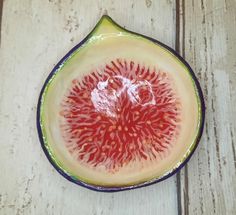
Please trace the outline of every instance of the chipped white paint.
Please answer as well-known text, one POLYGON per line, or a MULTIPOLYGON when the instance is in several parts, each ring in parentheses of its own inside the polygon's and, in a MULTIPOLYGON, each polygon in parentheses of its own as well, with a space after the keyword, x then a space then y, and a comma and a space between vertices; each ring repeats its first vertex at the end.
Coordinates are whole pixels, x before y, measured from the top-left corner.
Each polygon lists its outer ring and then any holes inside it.
POLYGON ((175 35, 175 6, 174 1, 167 0, 159 1, 146 1, 124 0, 120 1, 102 0, 95 1, 89 0, 72 0, 68 1, 56 0, 4 0, 3 12, 0 57, 1 61, 0 68, 0 134, 1 138, 0 161, 0 215, 17 214, 57 214, 79 214, 84 215, 91 214, 95 215, 126 214, 177 214, 177 204, 175 176, 159 184, 137 190, 111 194, 93 192, 75 185, 67 181, 57 173, 49 163, 41 149, 37 135, 35 121, 37 100, 40 90, 45 79, 54 65, 67 51, 84 38, 96 23, 103 13, 107 13, 119 23, 129 29, 155 38, 174 47, 175 35))
POLYGON ((236 76, 235 72, 236 68, 236 36, 235 32, 236 20, 236 2, 231 0, 187 1, 181 0, 179 6, 183 12, 181 16, 181 28, 185 30, 180 39, 182 50, 181 54, 185 56, 199 77, 205 98, 206 106, 206 120, 204 134, 199 146, 188 165, 181 171, 180 190, 181 195, 180 198, 182 214, 189 214, 194 215, 205 214, 232 215, 236 213, 236 206, 235 202, 236 196, 236 162, 235 158, 236 116, 235 112, 236 98, 236 76))
MULTIPOLYGON (((55 63, 71 48, 87 35, 102 14, 107 13, 123 26, 129 29, 155 38, 173 47, 175 39, 175 2, 171 0, 156 1, 146 0, 123 0, 119 1, 105 0, 72 0, 68 1, 56 0, 5 0, 3 10, 0 55, 0 133, 1 137, 0 146, 0 214, 57 214, 105 215, 116 214, 177 214, 177 204, 175 176, 159 184, 137 190, 111 194, 93 192, 77 186, 65 180, 54 170, 47 160, 41 149, 37 136, 35 121, 37 98, 42 84, 55 63)), ((179 49, 193 68, 200 80, 204 92, 206 103, 206 122, 203 137, 197 150, 188 164, 181 172, 179 186, 179 213, 195 215, 203 214, 235 214, 236 184, 236 159, 235 155, 236 133, 236 36, 235 32, 236 20, 236 0, 226 0, 192 1, 176 0, 180 15, 179 26, 179 49)))

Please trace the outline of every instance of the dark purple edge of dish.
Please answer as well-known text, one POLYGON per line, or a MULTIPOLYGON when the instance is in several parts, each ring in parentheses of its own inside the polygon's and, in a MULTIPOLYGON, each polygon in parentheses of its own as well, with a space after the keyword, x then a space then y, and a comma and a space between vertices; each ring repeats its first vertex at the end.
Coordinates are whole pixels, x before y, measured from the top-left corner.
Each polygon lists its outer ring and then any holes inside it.
POLYGON ((199 130, 195 142, 195 146, 187 157, 177 168, 172 170, 171 172, 164 176, 160 178, 155 179, 140 184, 128 186, 120 187, 107 187, 99 186, 88 184, 77 179, 73 178, 73 176, 69 175, 54 162, 49 153, 44 143, 42 130, 40 123, 40 116, 41 100, 46 86, 47 86, 48 82, 57 71, 59 68, 71 55, 75 51, 89 39, 93 32, 101 22, 105 18, 109 19, 113 23, 114 23, 121 28, 125 29, 119 25, 115 22, 107 15, 103 15, 100 20, 89 34, 78 44, 71 49, 57 64, 50 73, 45 81, 40 93, 37 106, 37 116, 36 121, 39 139, 43 150, 45 154, 49 161, 52 165, 63 177, 72 182, 83 187, 96 191, 105 192, 115 192, 145 187, 164 180, 170 177, 176 173, 189 161, 196 149, 198 145, 203 132, 205 116, 205 107, 203 94, 201 89, 200 84, 195 75, 192 69, 189 65, 175 50, 164 44, 154 39, 144 35, 124 29, 128 32, 136 35, 141 36, 163 47, 169 51, 179 59, 187 68, 193 80, 197 90, 199 97, 201 108, 201 118, 199 130))

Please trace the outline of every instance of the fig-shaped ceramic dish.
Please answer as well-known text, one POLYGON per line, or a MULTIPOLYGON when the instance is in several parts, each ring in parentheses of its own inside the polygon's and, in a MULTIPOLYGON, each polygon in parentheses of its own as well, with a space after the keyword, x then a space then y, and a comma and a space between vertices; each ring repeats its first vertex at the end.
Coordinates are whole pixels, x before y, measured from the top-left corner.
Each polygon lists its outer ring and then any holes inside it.
POLYGON ((42 147, 51 164, 67 179, 82 186, 99 191, 118 191, 145 186, 163 180, 177 172, 189 159, 197 146, 203 130, 204 114, 204 103, 201 88, 190 66, 173 50, 160 42, 153 39, 127 30, 118 25, 109 16, 103 16, 96 26, 86 38, 67 53, 51 72, 44 84, 39 98, 37 112, 37 127, 42 147))

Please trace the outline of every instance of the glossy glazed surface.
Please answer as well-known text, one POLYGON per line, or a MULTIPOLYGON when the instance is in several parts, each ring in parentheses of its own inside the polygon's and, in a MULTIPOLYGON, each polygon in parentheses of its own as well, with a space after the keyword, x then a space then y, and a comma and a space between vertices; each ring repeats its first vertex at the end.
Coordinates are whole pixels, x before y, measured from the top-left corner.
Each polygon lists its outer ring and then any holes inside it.
POLYGON ((79 47, 58 67, 56 72, 45 87, 41 109, 41 125, 44 136, 44 142, 53 160, 60 169, 77 180, 100 186, 118 187, 138 184, 158 179, 173 172, 188 156, 195 146, 201 126, 201 104, 195 83, 187 67, 175 56, 165 48, 142 37, 128 32, 116 25, 110 19, 104 18, 94 30, 85 44, 79 47))

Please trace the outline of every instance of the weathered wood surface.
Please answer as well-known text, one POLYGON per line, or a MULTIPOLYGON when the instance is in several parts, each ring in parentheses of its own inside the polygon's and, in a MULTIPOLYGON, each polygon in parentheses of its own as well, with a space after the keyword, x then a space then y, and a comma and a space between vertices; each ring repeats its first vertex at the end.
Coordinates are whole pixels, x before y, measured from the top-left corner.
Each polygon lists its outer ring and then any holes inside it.
POLYGON ((181 194, 179 197, 180 213, 188 215, 211 214, 236 214, 236 157, 235 153, 236 135, 236 58, 236 1, 230 0, 214 0, 188 1, 180 0, 177 6, 180 16, 179 36, 178 40, 180 53, 185 57, 195 71, 200 81, 202 86, 206 104, 206 121, 205 128, 202 140, 192 159, 181 172, 178 185, 178 189, 181 194))
POLYGON ((2 9, 0 44, 0 147, 0 214, 79 214, 83 215, 92 214, 97 215, 124 214, 208 214, 235 214, 236 208, 236 157, 235 152, 236 130, 236 1, 230 0, 189 1, 179 0, 175 1, 169 0, 156 1, 146 0, 141 1, 129 0, 116 1, 106 0, 72 0, 68 1, 56 0, 0 0, 0 18, 2 9), (202 140, 196 152, 186 167, 177 175, 159 184, 137 190, 111 194, 93 192, 77 186, 67 181, 58 174, 49 163, 41 150, 36 131, 35 120, 37 98, 42 84, 55 63, 71 48, 87 35, 103 13, 107 13, 116 21, 127 28, 155 38, 177 49, 187 60, 193 68, 201 83, 206 101, 206 124, 202 140))
POLYGON ((0 215, 19 214, 56 214, 106 215, 115 214, 134 214, 138 215, 149 214, 177 214, 177 200, 175 176, 160 184, 132 191, 112 194, 93 192, 75 185, 67 181, 57 173, 49 163, 41 149, 37 135, 35 122, 37 98, 43 83, 53 66, 63 55, 83 38, 92 28, 103 14, 107 13, 119 23, 127 28, 156 38, 174 47, 175 43, 175 2, 170 0, 162 1, 153 1, 149 0, 137 1, 85 0, 81 1, 75 0, 66 1, 58 0, 5 0, 3 4, 0 58, 0 141, 0 215))

